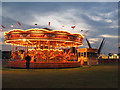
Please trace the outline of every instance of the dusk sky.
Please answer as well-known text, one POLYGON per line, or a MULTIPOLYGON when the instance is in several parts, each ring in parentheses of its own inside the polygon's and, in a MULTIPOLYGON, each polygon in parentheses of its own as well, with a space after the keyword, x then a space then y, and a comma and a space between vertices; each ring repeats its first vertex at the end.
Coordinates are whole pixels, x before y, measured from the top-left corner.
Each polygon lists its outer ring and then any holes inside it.
MULTIPOLYGON (((116 2, 70 2, 3 2, 2 5, 2 15, 1 14, 0 17, 2 16, 2 25, 4 25, 6 27, 6 31, 8 31, 13 28, 10 27, 12 23, 15 27, 15 28, 26 29, 35 28, 34 24, 38 24, 37 28, 43 28, 47 27, 52 29, 59 30, 63 30, 68 31, 72 33, 77 33, 84 34, 88 29, 87 37, 86 35, 83 42, 83 46, 86 47, 88 47, 86 42, 85 40, 86 36, 90 42, 91 43, 93 48, 98 48, 104 36, 105 38, 105 43, 102 50, 102 53, 108 54, 109 52, 116 53, 118 52, 118 3, 116 2), (21 28, 17 23, 18 20, 22 25, 21 28), (75 25, 76 26, 74 30, 70 27, 73 25, 75 25), (51 26, 50 27, 48 26, 48 22, 51 22, 51 26), (64 28, 62 27, 63 25, 64 27, 64 28), (80 31, 83 30, 82 32, 80 31)), ((4 36, 2 36, 5 30, 4 28, 3 32, 0 33, 2 40, 1 44, 3 44, 2 50, 9 50, 9 48, 4 42, 4 36)))

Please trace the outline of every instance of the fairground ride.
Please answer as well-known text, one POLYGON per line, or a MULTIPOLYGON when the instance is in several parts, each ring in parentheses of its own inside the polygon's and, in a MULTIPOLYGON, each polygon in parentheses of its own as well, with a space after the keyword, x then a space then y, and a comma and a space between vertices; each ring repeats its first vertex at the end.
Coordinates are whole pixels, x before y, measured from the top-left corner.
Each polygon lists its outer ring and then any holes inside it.
POLYGON ((51 68, 68 67, 77 67, 81 65, 81 61, 79 60, 78 59, 78 55, 75 51, 75 53, 71 53, 73 52, 72 47, 78 47, 83 45, 83 39, 84 37, 80 34, 73 34, 66 31, 53 30, 41 29, 36 28, 34 29, 23 30, 19 29, 13 29, 7 32, 5 32, 5 43, 10 45, 11 56, 10 60, 6 66, 7 67, 14 67, 25 68, 25 57, 29 52, 30 58, 31 56, 30 68, 51 68))

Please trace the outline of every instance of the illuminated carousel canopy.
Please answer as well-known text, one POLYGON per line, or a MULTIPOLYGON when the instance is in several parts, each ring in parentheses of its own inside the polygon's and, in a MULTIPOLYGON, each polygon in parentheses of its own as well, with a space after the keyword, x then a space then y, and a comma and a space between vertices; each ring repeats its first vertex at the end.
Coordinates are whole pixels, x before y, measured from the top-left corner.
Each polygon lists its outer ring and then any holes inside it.
POLYGON ((33 46, 37 44, 37 45, 39 44, 43 44, 43 42, 47 45, 49 41, 50 43, 48 44, 52 45, 56 42, 61 46, 66 47, 66 45, 69 46, 72 44, 73 46, 73 44, 79 46, 79 45, 83 45, 83 39, 84 37, 80 34, 75 34, 75 33, 73 34, 66 31, 53 30, 41 29, 32 29, 24 30, 18 29, 14 29, 9 31, 4 33, 5 37, 5 43, 8 44, 12 44, 20 46, 29 45, 33 45, 33 46))
POLYGON ((78 56, 77 52, 73 53, 73 49, 72 47, 83 45, 83 39, 84 37, 80 34, 70 33, 66 31, 52 30, 46 28, 42 29, 36 29, 37 28, 33 29, 24 30, 18 29, 14 29, 4 33, 5 37, 5 43, 8 44, 13 44, 11 45, 10 46, 10 50, 12 46, 11 55, 11 60, 13 61, 9 61, 6 66, 7 67, 14 67, 25 68, 25 57, 28 53, 31 58, 30 64, 30 68, 52 68, 69 67, 76 67, 80 66, 80 62, 78 61, 77 54, 78 56), (18 48, 16 47, 19 46, 18 48))

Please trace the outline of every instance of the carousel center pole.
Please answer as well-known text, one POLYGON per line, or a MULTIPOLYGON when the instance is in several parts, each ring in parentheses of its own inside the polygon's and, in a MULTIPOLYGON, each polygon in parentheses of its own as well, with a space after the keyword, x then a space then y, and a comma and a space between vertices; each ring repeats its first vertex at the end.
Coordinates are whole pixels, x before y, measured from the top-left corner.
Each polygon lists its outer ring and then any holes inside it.
POLYGON ((38 45, 36 41, 36 49, 38 49, 38 45))
POLYGON ((41 49, 41 40, 39 43, 39 49, 41 49))
MULTIPOLYGON (((50 50, 50 41, 48 41, 48 50, 50 50)), ((50 56, 50 51, 48 53, 50 56)), ((49 56, 48 58, 48 63, 49 61, 49 56)))
POLYGON ((11 58, 11 43, 9 49, 10 49, 9 56, 10 54, 9 62, 11 58))
POLYGON ((43 41, 43 49, 45 49, 45 41, 43 41))
POLYGON ((27 46, 27 53, 28 51, 28 44, 27 46))
POLYGON ((14 43, 12 49, 13 51, 14 53, 14 43))

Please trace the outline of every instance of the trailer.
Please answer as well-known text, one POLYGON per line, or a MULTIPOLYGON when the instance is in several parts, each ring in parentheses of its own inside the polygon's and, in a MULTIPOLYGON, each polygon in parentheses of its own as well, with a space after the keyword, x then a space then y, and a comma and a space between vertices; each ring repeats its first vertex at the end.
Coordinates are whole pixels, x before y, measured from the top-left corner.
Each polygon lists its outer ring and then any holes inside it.
POLYGON ((98 49, 88 48, 81 48, 77 50, 78 60, 78 62, 81 62, 81 65, 97 65, 98 63, 98 54, 97 56, 98 49))

